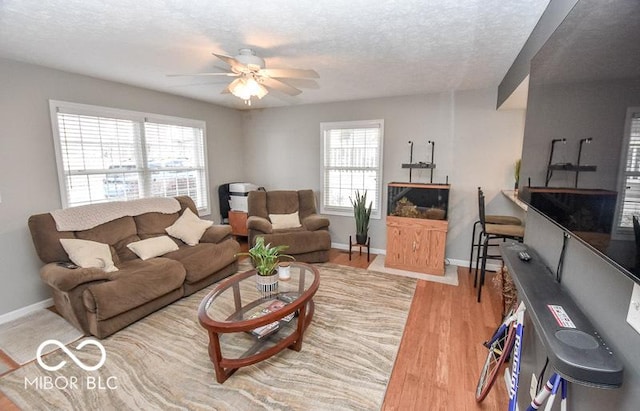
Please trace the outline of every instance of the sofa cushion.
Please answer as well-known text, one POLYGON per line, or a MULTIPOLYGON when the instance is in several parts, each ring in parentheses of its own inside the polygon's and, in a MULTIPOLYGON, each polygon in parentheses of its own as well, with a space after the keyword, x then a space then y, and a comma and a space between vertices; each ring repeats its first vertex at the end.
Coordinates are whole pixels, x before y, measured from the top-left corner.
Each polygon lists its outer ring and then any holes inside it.
POLYGON ((62 245, 72 262, 78 266, 84 268, 99 268, 106 272, 118 271, 114 264, 111 253, 111 249, 108 244, 100 243, 94 241, 77 239, 59 239, 62 245))
POLYGON ((176 260, 183 265, 186 270, 186 283, 194 283, 212 274, 232 263, 236 259, 235 255, 239 252, 239 246, 236 241, 230 239, 217 244, 207 243, 201 243, 194 246, 182 246, 179 250, 165 254, 163 258, 168 258, 176 260))
POLYGON ((127 247, 137 255, 140 259, 144 260, 163 255, 169 252, 178 250, 178 245, 168 236, 164 235, 164 236, 153 237, 128 244, 127 247))
POLYGON ((219 243, 227 237, 232 234, 232 229, 230 225, 213 225, 207 229, 200 240, 201 242, 214 243, 219 243))
POLYGON ((299 209, 298 209, 301 222, 307 217, 316 214, 316 202, 315 193, 311 190, 298 190, 299 205, 299 209))
POLYGON ((95 313, 98 320, 105 320, 142 305, 182 287, 185 277, 184 267, 176 261, 164 258, 156 258, 144 261, 139 259, 122 263, 119 271, 115 273, 111 280, 90 285, 83 293, 83 302, 86 309, 91 312, 95 313))
POLYGON ((259 234, 264 237, 266 243, 270 243, 275 246, 278 245, 286 245, 290 246, 283 253, 294 255, 321 250, 329 250, 331 247, 331 239, 328 230, 321 230, 312 232, 299 228, 297 229, 275 231, 271 234, 259 234))
POLYGON ((199 241, 206 230, 212 226, 213 222, 208 220, 202 220, 195 214, 191 210, 187 208, 172 226, 167 227, 165 231, 170 235, 183 241, 188 245, 195 246, 199 241))
POLYGON ((326 228, 331 224, 328 218, 315 214, 314 214, 305 218, 301 221, 304 228, 310 231, 314 231, 326 228))
POLYGON ((175 223, 179 217, 179 213, 169 214, 151 212, 153 213, 147 213, 133 217, 137 228, 137 233, 140 238, 144 240, 145 239, 162 235, 166 235, 165 229, 175 223))
POLYGON ((74 232, 66 231, 61 232, 57 231, 55 221, 50 213, 44 213, 31 216, 28 221, 29 227, 34 245, 39 258, 45 263, 49 263, 63 261, 67 261, 68 257, 59 240, 62 238, 75 238, 74 232))
POLYGON ((299 199, 297 191, 268 191, 266 194, 266 204, 268 212, 276 214, 289 214, 299 210, 299 199))
POLYGON ((125 246, 129 243, 140 240, 137 234, 135 221, 131 216, 126 216, 103 224, 87 230, 79 231, 75 233, 77 238, 94 241, 111 245, 115 248, 120 260, 124 262, 128 260, 137 259, 137 256, 125 246))

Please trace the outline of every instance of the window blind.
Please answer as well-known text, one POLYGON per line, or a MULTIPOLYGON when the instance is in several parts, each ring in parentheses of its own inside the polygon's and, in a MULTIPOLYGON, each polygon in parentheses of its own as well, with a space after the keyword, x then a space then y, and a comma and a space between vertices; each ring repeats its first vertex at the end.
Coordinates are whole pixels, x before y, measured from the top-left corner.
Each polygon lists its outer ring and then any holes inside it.
POLYGON ((367 193, 367 199, 372 201, 372 217, 379 218, 381 210, 381 178, 382 174, 381 163, 383 127, 382 119, 368 122, 322 123, 323 147, 322 174, 323 188, 321 209, 323 213, 347 215, 352 215, 353 211, 350 199, 354 197, 356 190, 367 193))
POLYGON ((157 120, 142 113, 51 101, 51 107, 60 183, 64 207, 68 207, 117 200, 128 200, 146 197, 186 195, 191 196, 200 211, 208 213, 209 209, 204 122, 169 117, 157 120))
POLYGON ((619 214, 618 227, 625 228, 629 228, 633 227, 632 216, 640 217, 640 112, 631 113, 630 119, 626 161, 625 165, 624 186, 624 197, 622 203, 622 209, 619 214))

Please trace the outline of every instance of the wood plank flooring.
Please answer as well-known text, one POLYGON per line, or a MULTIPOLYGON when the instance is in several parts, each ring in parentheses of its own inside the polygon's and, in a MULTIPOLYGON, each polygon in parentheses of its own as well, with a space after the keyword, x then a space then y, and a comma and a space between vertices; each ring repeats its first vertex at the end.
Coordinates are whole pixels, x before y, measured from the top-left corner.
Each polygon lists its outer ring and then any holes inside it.
POLYGON ((502 379, 498 380, 482 405, 475 402, 475 390, 478 376, 486 355, 486 349, 481 345, 494 330, 501 317, 501 300, 498 292, 489 281, 484 290, 482 303, 476 303, 472 279, 465 268, 458 268, 459 287, 424 281, 418 282, 404 334, 382 408, 386 411, 397 410, 491 410, 506 409, 508 404, 507 392, 502 379))
MULTIPOLYGON (((0 410, 7 411, 19 411, 19 408, 12 403, 8 398, 4 396, 4 394, 0 392, 0 410)), ((19 368, 19 364, 16 363, 0 349, 0 362, 6 365, 12 370, 19 368)))
MULTIPOLYGON (((492 285, 492 275, 488 276, 481 303, 476 303, 472 279, 465 268, 458 268, 459 287, 419 280, 399 350, 382 407, 383 411, 408 410, 495 410, 507 408, 507 394, 503 381, 499 380, 482 404, 475 403, 474 395, 477 377, 487 352, 481 343, 489 337, 500 319, 501 301, 497 288, 492 285)), ((361 268, 368 268, 366 254, 353 253, 351 261, 346 251, 331 249, 329 262, 361 268)), ((0 392, 0 410, 8 411, 20 410, 0 392)), ((15 368, 10 359, 0 351, 0 360, 15 368)), ((371 262, 376 257, 371 255, 371 262)))

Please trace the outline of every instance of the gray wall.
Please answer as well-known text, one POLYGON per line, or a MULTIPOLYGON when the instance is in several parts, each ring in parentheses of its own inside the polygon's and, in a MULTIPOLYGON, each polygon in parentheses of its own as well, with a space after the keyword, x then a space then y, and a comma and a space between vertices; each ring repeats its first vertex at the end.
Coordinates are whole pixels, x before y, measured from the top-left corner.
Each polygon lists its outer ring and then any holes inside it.
MULTIPOLYGON (((524 111, 496 111, 494 107, 496 95, 491 89, 450 93, 386 98, 249 111, 244 114, 246 160, 244 165, 247 179, 270 190, 310 188, 320 192, 320 122, 375 119, 381 118, 385 120, 384 140, 383 185, 395 181, 408 181, 408 170, 401 168, 401 164, 409 161, 409 140, 414 141, 414 161, 429 161, 427 140, 435 140, 435 164, 434 182, 444 182, 447 175, 452 186, 449 210, 450 221, 446 255, 449 259, 468 260, 471 226, 477 218, 477 186, 483 186, 487 195, 488 211, 495 214, 516 214, 520 211, 500 194, 499 190, 513 188, 513 167, 520 155, 524 123, 524 111)), ((338 244, 347 244, 349 235, 356 231, 353 217, 330 216, 332 241, 338 244)), ((373 248, 384 249, 386 245, 386 226, 384 218, 370 222, 370 233, 373 248)), ((413 171, 413 182, 429 182, 429 171, 413 171)), ((383 215, 386 215, 386 185, 383 189, 383 215)))
POLYGON ((35 253, 27 226, 27 219, 31 214, 50 211, 61 207, 51 128, 48 100, 53 99, 197 119, 206 121, 212 213, 215 220, 219 221, 217 186, 221 183, 243 179, 241 133, 241 115, 238 111, 167 94, 41 67, 0 59, 0 177, 0 285, 0 315, 49 298, 50 294, 39 278, 38 272, 41 264, 35 253))
MULTIPOLYGON (((640 335, 625 321, 633 287, 631 280, 573 237, 569 242, 566 250, 562 280, 562 287, 574 300, 590 320, 614 352, 624 363, 624 380, 622 388, 611 390, 589 388, 576 384, 571 384, 569 396, 569 410, 577 410, 584 411, 595 410, 638 411, 640 402, 640 335)), ((542 257, 545 264, 555 272, 561 250, 563 234, 562 230, 535 211, 529 211, 527 217, 527 225, 524 242, 535 249, 542 257)), ((528 393, 532 373, 539 373, 545 359, 545 351, 530 322, 525 325, 525 337, 522 363, 519 402, 520 409, 524 409, 530 400, 528 393)))
MULTIPOLYGON (((0 281, 5 285, 0 290, 0 315, 46 299, 50 294, 37 275, 41 264, 35 254, 26 223, 29 215, 61 208, 49 114, 48 99, 54 99, 206 120, 212 213, 214 220, 219 220, 217 186, 224 182, 246 180, 274 189, 320 188, 320 122, 383 118, 385 122, 384 163, 384 184, 393 181, 408 181, 408 172, 399 166, 409 158, 408 140, 415 140, 414 157, 415 161, 428 161, 426 140, 436 140, 435 182, 444 182, 447 175, 452 184, 447 258, 464 261, 468 259, 471 225, 477 218, 476 187, 482 185, 487 195, 488 211, 493 213, 516 214, 520 211, 498 192, 502 189, 513 187, 513 163, 519 156, 522 142, 524 113, 520 111, 495 111, 495 91, 483 90, 279 108, 242 112, 167 94, 41 67, 0 59, 0 122, 2 126, 0 157, 0 281)), ((346 244, 355 227, 353 217, 331 216, 333 243, 346 244)), ((386 247, 386 228, 383 219, 371 223, 372 247, 382 249, 386 247)), ((428 171, 414 171, 414 182, 428 182, 428 171)), ((383 195, 383 214, 386 214, 386 186, 383 195)))

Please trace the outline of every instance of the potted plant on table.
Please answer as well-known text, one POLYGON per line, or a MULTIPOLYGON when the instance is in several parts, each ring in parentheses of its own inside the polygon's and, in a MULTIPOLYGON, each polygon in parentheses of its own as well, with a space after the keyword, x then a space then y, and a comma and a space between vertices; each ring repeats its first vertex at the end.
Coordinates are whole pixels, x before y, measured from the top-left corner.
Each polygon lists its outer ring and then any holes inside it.
POLYGON ((255 245, 246 252, 236 254, 238 255, 246 255, 250 257, 256 270, 256 276, 257 288, 264 293, 269 294, 277 291, 278 284, 277 267, 281 258, 286 258, 295 259, 293 256, 280 253, 289 247, 286 245, 272 246, 270 243, 266 244, 263 236, 256 237, 255 245))
POLYGON ((369 223, 372 209, 372 203, 371 201, 367 207, 367 191, 365 190, 363 194, 360 194, 359 190, 356 190, 355 196, 355 200, 350 197, 350 200, 354 210, 354 215, 356 222, 356 243, 363 245, 367 244, 369 223))

